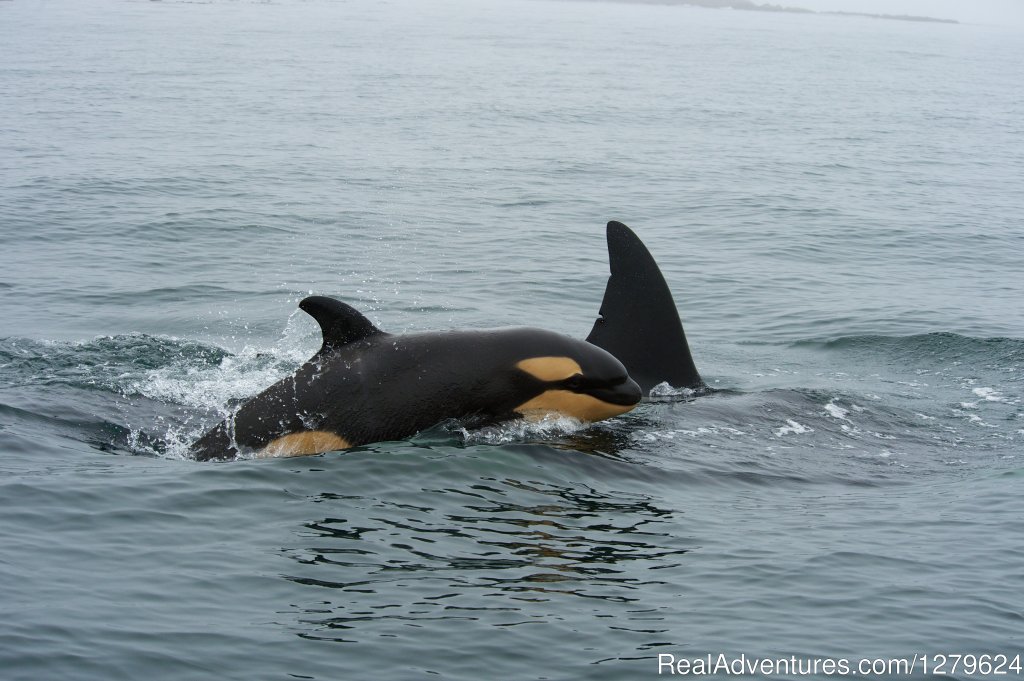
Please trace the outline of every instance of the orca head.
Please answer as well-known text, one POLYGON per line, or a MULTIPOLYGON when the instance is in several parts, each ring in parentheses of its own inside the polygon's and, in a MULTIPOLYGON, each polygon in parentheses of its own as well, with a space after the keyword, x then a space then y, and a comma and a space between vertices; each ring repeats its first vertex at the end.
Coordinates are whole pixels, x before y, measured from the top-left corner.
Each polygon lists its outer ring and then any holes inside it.
POLYGON ((531 420, 538 420, 549 414, 554 413, 588 422, 598 421, 629 412, 640 402, 642 395, 640 387, 628 374, 623 364, 608 352, 592 344, 565 337, 559 337, 559 341, 548 348, 532 348, 536 353, 518 360, 515 364, 516 370, 524 374, 532 389, 532 396, 517 406, 514 411, 531 420))

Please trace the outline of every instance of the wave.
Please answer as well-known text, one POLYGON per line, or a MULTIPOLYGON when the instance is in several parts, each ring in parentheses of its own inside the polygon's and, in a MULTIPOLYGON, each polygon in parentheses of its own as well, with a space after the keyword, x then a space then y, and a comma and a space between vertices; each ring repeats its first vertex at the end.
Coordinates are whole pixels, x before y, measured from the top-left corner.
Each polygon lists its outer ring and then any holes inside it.
POLYGON ((904 336, 866 335, 843 336, 829 339, 806 339, 789 343, 790 347, 813 349, 835 352, 858 353, 867 352, 890 355, 906 355, 918 357, 933 356, 949 359, 964 358, 986 359, 990 361, 1006 363, 1024 361, 1024 339, 1008 337, 975 337, 949 332, 934 332, 904 336))
POLYGON ((908 347, 960 348, 969 347, 1001 347, 1006 346, 1024 350, 1024 340, 1010 337, 976 337, 950 332, 931 332, 904 336, 892 336, 877 334, 851 335, 825 339, 814 338, 795 341, 790 344, 795 347, 818 346, 830 349, 840 349, 850 347, 862 347, 866 346, 891 347, 895 346, 908 347))
POLYGON ((128 334, 100 337, 87 341, 71 342, 5 338, 0 339, 0 366, 9 385, 47 385, 60 384, 101 389, 111 389, 122 384, 122 379, 130 375, 182 362, 192 366, 211 366, 221 362, 230 354, 222 348, 206 343, 142 334, 128 334))

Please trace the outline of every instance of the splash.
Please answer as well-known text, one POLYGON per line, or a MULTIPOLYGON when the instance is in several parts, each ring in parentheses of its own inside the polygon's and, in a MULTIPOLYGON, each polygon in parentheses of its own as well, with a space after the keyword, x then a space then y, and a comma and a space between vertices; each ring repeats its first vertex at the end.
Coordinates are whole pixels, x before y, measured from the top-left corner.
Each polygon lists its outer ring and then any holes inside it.
POLYGON ((495 425, 472 429, 458 428, 457 432, 461 435, 466 443, 475 444, 506 444, 531 440, 557 438, 571 435, 587 428, 590 424, 571 417, 556 415, 548 415, 537 421, 520 419, 495 425))
POLYGON ((184 356, 168 365, 146 371, 143 375, 129 379, 124 388, 125 394, 135 394, 165 402, 170 402, 198 409, 222 411, 226 416, 228 405, 233 401, 248 397, 274 383, 295 368, 290 360, 253 348, 247 347, 237 355, 227 355, 217 364, 212 366, 196 363, 184 356))
POLYGON ((650 401, 673 401, 681 399, 686 399, 694 397, 699 393, 691 388, 676 388, 672 386, 667 382, 662 382, 650 388, 649 395, 650 401))

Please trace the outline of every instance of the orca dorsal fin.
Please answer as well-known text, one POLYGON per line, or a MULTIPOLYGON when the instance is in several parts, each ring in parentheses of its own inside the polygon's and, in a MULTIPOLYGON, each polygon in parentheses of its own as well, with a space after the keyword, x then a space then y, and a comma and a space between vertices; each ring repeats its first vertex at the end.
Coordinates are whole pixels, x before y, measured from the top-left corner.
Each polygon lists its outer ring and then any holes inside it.
POLYGON ((313 317, 321 327, 323 338, 321 352, 339 348, 349 343, 385 334, 356 309, 341 301, 326 296, 313 296, 303 299, 298 306, 313 317))
POLYGON ((597 320, 586 340, 606 350, 622 362, 629 374, 641 387, 646 396, 655 385, 665 382, 676 388, 705 389, 705 385, 694 364, 672 294, 658 266, 643 242, 624 224, 612 220, 607 225, 607 238, 611 273, 597 320))

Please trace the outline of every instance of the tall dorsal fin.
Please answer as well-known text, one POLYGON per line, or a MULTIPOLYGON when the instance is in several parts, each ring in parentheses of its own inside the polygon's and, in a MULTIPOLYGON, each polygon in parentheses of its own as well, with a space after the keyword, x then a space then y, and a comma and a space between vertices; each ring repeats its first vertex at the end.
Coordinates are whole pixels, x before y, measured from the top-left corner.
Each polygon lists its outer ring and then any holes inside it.
POLYGON ((622 362, 629 374, 641 387, 646 395, 657 383, 666 382, 676 388, 700 389, 706 387, 694 364, 672 294, 657 264, 644 244, 626 225, 612 220, 606 227, 611 274, 600 310, 599 317, 586 340, 606 350, 622 362))
POLYGON ((321 352, 339 348, 349 343, 384 334, 359 312, 348 304, 332 298, 323 296, 313 296, 303 299, 298 306, 313 317, 321 327, 323 338, 323 344, 321 352))

